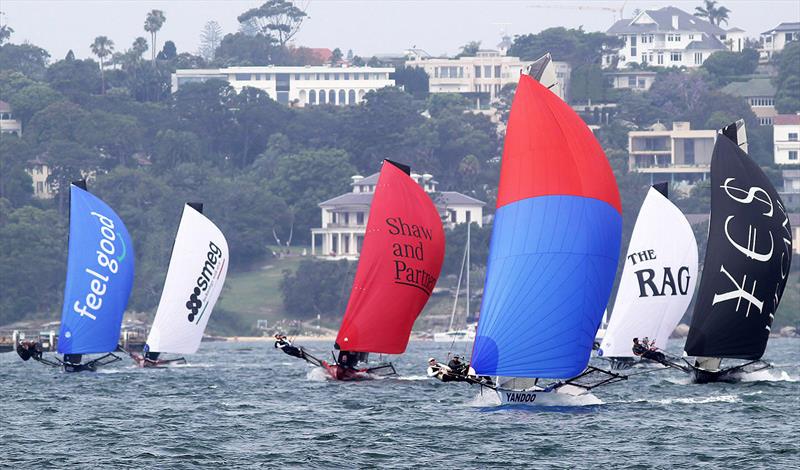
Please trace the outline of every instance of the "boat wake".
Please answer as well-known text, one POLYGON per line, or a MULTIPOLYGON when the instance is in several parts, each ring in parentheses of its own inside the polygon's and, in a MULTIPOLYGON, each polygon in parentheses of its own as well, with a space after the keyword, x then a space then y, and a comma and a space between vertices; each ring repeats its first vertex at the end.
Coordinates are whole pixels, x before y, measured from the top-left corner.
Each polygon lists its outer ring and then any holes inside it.
POLYGON ((306 375, 307 380, 318 382, 323 382, 327 380, 330 376, 326 371, 318 367, 310 368, 306 375))
POLYGON ((571 395, 563 393, 543 393, 538 395, 540 398, 534 403, 519 403, 503 404, 497 394, 497 392, 486 391, 481 392, 468 403, 469 406, 484 408, 487 407, 493 407, 505 409, 528 408, 537 408, 550 407, 569 408, 602 405, 604 402, 591 393, 580 395, 571 395))
POLYGON ((749 373, 741 374, 741 381, 746 382, 796 382, 800 381, 800 378, 791 376, 785 371, 773 369, 768 369, 749 373))
POLYGON ((431 378, 426 375, 412 375, 410 376, 401 376, 395 377, 396 380, 405 381, 427 381, 431 378))

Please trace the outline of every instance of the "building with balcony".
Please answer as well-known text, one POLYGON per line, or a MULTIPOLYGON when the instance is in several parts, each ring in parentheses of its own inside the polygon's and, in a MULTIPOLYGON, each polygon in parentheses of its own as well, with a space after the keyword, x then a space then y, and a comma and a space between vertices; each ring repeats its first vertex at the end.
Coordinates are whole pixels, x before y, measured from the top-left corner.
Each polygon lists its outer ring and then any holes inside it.
POLYGON ((711 157, 717 134, 717 130, 691 130, 689 122, 674 122, 671 130, 658 123, 649 130, 629 132, 629 171, 650 174, 651 183, 662 181, 694 183, 709 177, 711 157))
MULTIPOLYGON (((366 177, 356 175, 352 177, 352 191, 320 203, 321 213, 321 227, 311 229, 312 238, 311 249, 312 255, 333 259, 357 259, 362 247, 371 203, 378 180, 379 172, 366 177)), ((449 191, 437 192, 438 182, 429 174, 412 173, 411 177, 431 196, 442 217, 445 228, 452 228, 457 224, 473 222, 482 227, 484 202, 457 192, 449 191)))
POLYGON ((722 92, 733 96, 744 98, 748 103, 752 111, 756 114, 760 125, 772 125, 774 117, 778 114, 774 106, 774 99, 777 90, 770 77, 758 77, 740 82, 733 82, 726 85, 721 89, 722 92))
POLYGON ((12 134, 21 137, 22 133, 22 127, 20 122, 14 118, 10 104, 4 101, 0 100, 0 134, 12 134))
POLYGON ((51 184, 48 180, 51 173, 49 166, 44 162, 38 158, 28 161, 26 172, 31 176, 34 193, 34 197, 41 199, 50 199, 55 196, 55 192, 51 184))
POLYGON ((724 29, 705 20, 674 7, 666 7, 656 10, 644 10, 632 19, 624 19, 617 21, 606 33, 624 40, 624 45, 615 55, 607 55, 603 60, 605 66, 611 66, 616 61, 618 67, 623 68, 631 64, 648 65, 663 67, 684 67, 693 68, 701 66, 708 57, 715 52, 729 50, 736 52, 741 51, 744 46, 745 32, 738 28, 724 29))
POLYGON ((785 47, 787 43, 794 41, 800 41, 800 22, 784 22, 772 29, 760 34, 760 47, 759 51, 763 59, 770 59, 774 53, 782 51, 785 47))
POLYGON ((774 163, 781 165, 800 165, 800 140, 798 137, 800 134, 800 114, 794 114, 792 115, 778 115, 773 118, 774 163))
POLYGON ((389 76, 395 69, 391 67, 343 67, 321 66, 243 66, 217 69, 178 69, 172 76, 172 93, 176 92, 185 84, 213 79, 226 80, 238 93, 245 87, 253 87, 264 91, 274 100, 282 104, 299 106, 328 104, 341 106, 360 103, 368 92, 396 84, 389 76))
MULTIPOLYGON (((489 102, 494 101, 502 88, 508 84, 517 84, 520 75, 533 62, 520 60, 520 58, 505 55, 508 46, 505 41, 500 43, 499 50, 479 50, 475 56, 452 58, 442 58, 426 57, 419 49, 409 50, 410 59, 406 61, 406 66, 424 69, 429 77, 429 93, 457 93, 486 98, 489 102)), ((558 82, 551 90, 566 101, 571 69, 567 62, 553 62, 558 82)))
MULTIPOLYGON (((795 212, 800 211, 800 169, 787 169, 782 171, 783 187, 779 193, 787 210, 791 212, 795 212)), ((800 246, 800 243, 794 243, 799 246, 800 246)), ((800 240, 800 238, 795 238, 795 240, 800 240)))
POLYGON ((649 90, 656 78, 657 73, 652 71, 633 69, 623 69, 604 73, 604 75, 610 82, 612 87, 616 89, 628 89, 641 92, 649 90))

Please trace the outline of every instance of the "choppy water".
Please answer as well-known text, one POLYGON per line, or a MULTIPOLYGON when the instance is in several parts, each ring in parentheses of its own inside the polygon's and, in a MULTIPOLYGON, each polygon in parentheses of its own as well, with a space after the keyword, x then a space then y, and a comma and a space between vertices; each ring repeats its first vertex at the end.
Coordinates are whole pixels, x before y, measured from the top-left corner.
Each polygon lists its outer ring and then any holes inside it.
MULTIPOLYGON (((416 467, 481 468, 507 466, 550 468, 800 468, 800 340, 773 339, 764 357, 777 365, 776 370, 751 377, 745 383, 694 385, 678 372, 669 371, 642 375, 595 391, 604 404, 595 406, 548 408, 496 406, 493 395, 463 384, 443 384, 424 377, 427 356, 444 357, 450 345, 414 341, 405 355, 394 359, 401 378, 349 383, 327 381, 303 364, 273 349, 271 343, 245 344, 206 343, 187 366, 161 370, 138 370, 127 360, 98 373, 64 374, 32 362, 22 363, 14 353, 0 354, 0 467, 111 468, 287 467, 291 468, 416 467)), ((331 345, 317 343, 306 345, 321 353, 331 345)), ((669 348, 679 350, 677 341, 669 348)))

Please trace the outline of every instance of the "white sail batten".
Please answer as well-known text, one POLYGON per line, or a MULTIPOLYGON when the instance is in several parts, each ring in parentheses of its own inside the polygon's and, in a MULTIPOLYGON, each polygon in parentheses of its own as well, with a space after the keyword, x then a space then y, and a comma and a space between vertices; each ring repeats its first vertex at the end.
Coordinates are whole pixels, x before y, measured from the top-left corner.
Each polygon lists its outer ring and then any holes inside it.
POLYGON ((187 204, 184 209, 176 237, 163 290, 154 321, 147 340, 148 351, 183 354, 193 354, 198 349, 211 313, 223 287, 229 262, 228 246, 224 236, 217 226, 200 212, 187 204))
POLYGON ((640 210, 632 235, 617 295, 610 320, 601 344, 599 354, 606 357, 632 357, 632 338, 648 338, 655 341, 657 347, 664 348, 668 338, 688 308, 694 292, 698 268, 698 247, 692 228, 680 210, 655 188, 650 188, 640 210))

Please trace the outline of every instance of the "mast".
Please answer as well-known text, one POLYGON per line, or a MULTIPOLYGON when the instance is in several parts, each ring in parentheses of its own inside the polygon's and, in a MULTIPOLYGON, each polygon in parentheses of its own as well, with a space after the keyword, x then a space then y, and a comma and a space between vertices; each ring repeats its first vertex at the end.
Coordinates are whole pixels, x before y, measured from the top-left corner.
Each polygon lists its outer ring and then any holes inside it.
POLYGON ((470 315, 470 251, 471 244, 470 239, 471 225, 471 221, 467 221, 467 235, 466 258, 466 311, 465 326, 467 322, 468 323, 470 315))
POLYGON ((760 359, 764 353, 775 315, 786 285, 792 258, 792 231, 783 202, 772 184, 760 168, 743 149, 743 124, 728 125, 717 137, 711 163, 711 213, 708 242, 702 276, 685 349, 687 355, 702 358, 732 358, 752 360, 760 359))
POLYGON ((447 332, 453 331, 454 321, 457 309, 457 305, 460 292, 461 284, 463 277, 464 269, 467 262, 467 258, 469 249, 469 242, 467 242, 464 253, 462 257, 462 261, 459 274, 455 296, 448 329, 447 328, 447 332))

